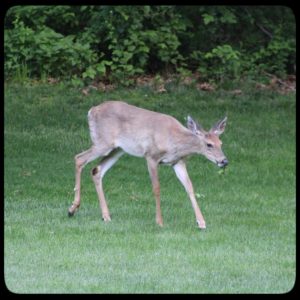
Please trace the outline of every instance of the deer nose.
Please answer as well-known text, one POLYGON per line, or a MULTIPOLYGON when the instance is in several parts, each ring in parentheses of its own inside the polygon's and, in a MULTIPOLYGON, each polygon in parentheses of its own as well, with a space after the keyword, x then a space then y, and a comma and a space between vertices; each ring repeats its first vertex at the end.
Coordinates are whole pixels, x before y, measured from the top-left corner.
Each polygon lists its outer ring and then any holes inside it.
POLYGON ((227 159, 223 159, 221 162, 223 168, 224 167, 228 165, 228 160, 227 159))

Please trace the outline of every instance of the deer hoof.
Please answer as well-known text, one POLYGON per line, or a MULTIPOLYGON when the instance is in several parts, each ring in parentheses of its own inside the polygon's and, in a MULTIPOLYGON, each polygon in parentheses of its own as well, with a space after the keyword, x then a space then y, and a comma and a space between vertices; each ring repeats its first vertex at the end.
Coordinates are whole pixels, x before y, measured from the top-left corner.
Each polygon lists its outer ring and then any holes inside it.
POLYGON ((110 216, 108 215, 104 215, 106 216, 102 216, 102 220, 105 222, 110 222, 111 220, 110 216))
POLYGON ((163 222, 161 221, 156 221, 156 222, 159 227, 163 227, 163 222))
POLYGON ((73 211, 72 213, 69 209, 68 211, 68 217, 72 217, 73 216, 75 212, 73 211))
POLYGON ((77 205, 77 206, 73 204, 69 207, 68 212, 68 216, 71 217, 72 217, 79 208, 80 205, 77 205))
POLYGON ((197 221, 198 227, 203 230, 206 229, 206 225, 205 222, 201 221, 203 222, 200 221, 197 221))

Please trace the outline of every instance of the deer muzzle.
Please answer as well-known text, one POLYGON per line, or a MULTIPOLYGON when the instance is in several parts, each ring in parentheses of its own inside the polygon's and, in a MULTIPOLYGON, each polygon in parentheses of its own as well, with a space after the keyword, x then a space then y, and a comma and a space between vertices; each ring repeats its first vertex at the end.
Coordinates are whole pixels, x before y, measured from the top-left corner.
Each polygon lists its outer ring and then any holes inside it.
POLYGON ((218 166, 222 168, 226 167, 228 165, 228 161, 226 158, 222 160, 223 161, 217 162, 217 164, 218 166))

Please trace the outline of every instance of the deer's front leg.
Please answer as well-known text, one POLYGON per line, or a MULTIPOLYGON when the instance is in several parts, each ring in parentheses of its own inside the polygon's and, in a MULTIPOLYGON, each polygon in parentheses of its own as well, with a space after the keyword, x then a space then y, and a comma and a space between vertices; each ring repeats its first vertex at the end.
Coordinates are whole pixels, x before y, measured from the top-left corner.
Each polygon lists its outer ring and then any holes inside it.
POLYGON ((197 223, 200 229, 205 229, 206 227, 205 221, 198 205, 194 194, 193 186, 186 169, 186 165, 185 165, 184 161, 180 160, 180 161, 173 166, 173 167, 178 178, 184 187, 190 198, 195 214, 197 223))
POLYGON ((161 213, 160 200, 160 186, 158 176, 158 168, 157 170, 158 165, 156 161, 150 158, 147 158, 147 163, 150 176, 151 179, 153 192, 156 200, 156 223, 160 226, 162 227, 163 225, 163 221, 161 213))

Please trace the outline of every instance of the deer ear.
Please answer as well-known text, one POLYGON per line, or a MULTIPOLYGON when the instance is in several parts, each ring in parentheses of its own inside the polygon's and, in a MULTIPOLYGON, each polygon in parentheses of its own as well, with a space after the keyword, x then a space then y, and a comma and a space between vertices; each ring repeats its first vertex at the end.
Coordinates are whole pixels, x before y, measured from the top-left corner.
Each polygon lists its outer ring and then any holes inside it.
POLYGON ((203 129, 202 128, 197 122, 193 120, 191 116, 188 115, 187 118, 187 128, 195 134, 196 134, 200 135, 199 134, 203 133, 203 129))
POLYGON ((224 131, 226 126, 227 119, 227 115, 226 117, 215 124, 210 131, 211 132, 217 135, 221 135, 224 131))

